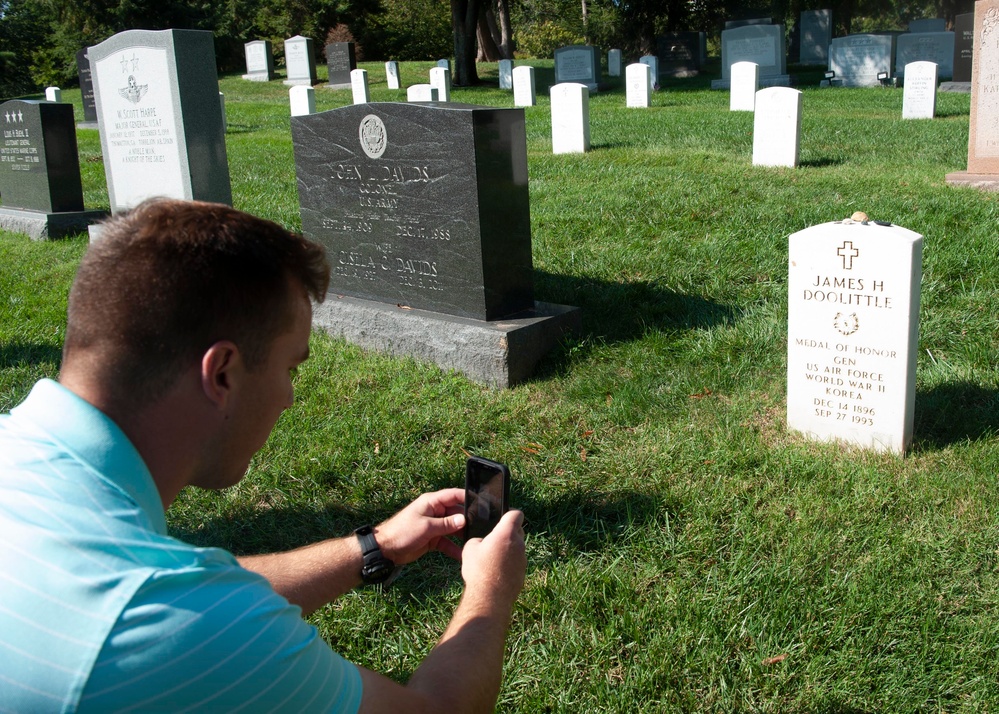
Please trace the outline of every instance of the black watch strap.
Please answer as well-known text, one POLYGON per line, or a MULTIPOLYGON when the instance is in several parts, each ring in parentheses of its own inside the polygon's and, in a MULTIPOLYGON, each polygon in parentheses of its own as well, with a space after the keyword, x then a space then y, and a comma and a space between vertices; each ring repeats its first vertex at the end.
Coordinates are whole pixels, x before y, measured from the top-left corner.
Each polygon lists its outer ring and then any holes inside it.
POLYGON ((372 526, 366 525, 355 530, 354 532, 360 543, 362 552, 363 563, 361 571, 362 580, 366 584, 376 584, 385 583, 393 574, 395 570, 395 564, 391 560, 384 557, 375 537, 372 526))

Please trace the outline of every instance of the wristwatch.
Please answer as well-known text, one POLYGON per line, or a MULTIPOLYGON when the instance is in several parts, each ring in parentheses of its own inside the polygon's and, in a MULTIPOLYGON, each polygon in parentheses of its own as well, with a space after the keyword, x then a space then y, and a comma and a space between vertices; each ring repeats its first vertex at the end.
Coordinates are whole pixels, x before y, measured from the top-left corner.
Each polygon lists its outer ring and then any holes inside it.
POLYGON ((372 526, 366 525, 355 530, 354 532, 360 542, 363 556, 363 563, 361 571, 362 580, 366 584, 381 584, 386 582, 393 574, 395 570, 395 565, 393 561, 384 557, 374 535, 372 526))

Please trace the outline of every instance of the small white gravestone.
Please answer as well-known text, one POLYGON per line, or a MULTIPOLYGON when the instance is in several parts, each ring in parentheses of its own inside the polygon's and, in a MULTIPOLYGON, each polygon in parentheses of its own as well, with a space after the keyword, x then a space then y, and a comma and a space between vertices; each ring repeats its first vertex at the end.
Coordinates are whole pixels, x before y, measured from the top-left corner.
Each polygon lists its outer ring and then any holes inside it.
POLYGON ((870 221, 860 212, 851 219, 814 226, 789 236, 787 426, 818 440, 844 442, 875 450, 903 453, 912 442, 921 270, 922 236, 904 228, 870 221))
POLYGON ((573 153, 585 153, 590 147, 589 104, 589 91, 586 85, 575 83, 562 83, 551 87, 552 142, 554 154, 573 153))
POLYGON ((754 111, 759 82, 759 67, 756 63, 743 61, 734 63, 731 68, 730 105, 730 111, 754 111))
POLYGON ((895 75, 904 81, 905 75, 905 68, 911 63, 923 61, 937 64, 937 74, 940 79, 952 79, 954 70, 955 33, 951 31, 943 32, 930 32, 913 34, 907 33, 900 34, 896 39, 895 60, 895 75))
POLYGON ((439 97, 437 88, 429 84, 416 84, 407 88, 407 102, 437 102, 439 97))
POLYGON ((294 86, 289 90, 290 106, 290 112, 291 116, 301 116, 315 113, 315 92, 313 87, 309 86, 294 86))
POLYGON ((287 78, 283 83, 288 86, 311 86, 317 83, 315 56, 313 49, 313 39, 298 35, 284 41, 285 58, 287 78))
POLYGON ((536 106, 536 99, 535 71, 533 66, 520 66, 513 69, 514 105, 518 107, 536 106))
POLYGON ((770 87, 757 92, 755 104, 753 150, 753 165, 794 167, 798 165, 801 125, 802 93, 798 90, 785 87, 770 87))
POLYGON ((355 69, 350 72, 352 95, 353 104, 360 104, 370 102, 370 96, 368 82, 367 71, 363 69, 355 69))
POLYGON ((499 84, 499 89, 512 89, 513 83, 512 77, 513 67, 513 60, 501 59, 498 64, 499 84))
POLYGON ((626 66, 626 107, 647 108, 651 106, 652 77, 652 69, 648 64, 636 63, 626 66))
POLYGON ((58 103, 62 101, 61 90, 59 87, 46 87, 45 93, 46 101, 58 103))
POLYGON ((657 89, 659 86, 659 60, 657 56, 653 55, 644 55, 639 59, 639 63, 650 67, 651 73, 650 81, 653 89, 657 89))
POLYGON ((429 76, 430 80, 430 85, 436 89, 438 97, 437 101, 446 102, 450 102, 451 78, 451 74, 449 69, 442 67, 435 67, 430 70, 429 76))
POLYGON ((397 90, 401 88, 400 80, 399 65, 398 61, 387 61, 385 64, 386 79, 388 88, 397 90))
POLYGON ((220 91, 219 93, 219 101, 220 105, 222 122, 223 134, 227 132, 227 118, 225 104, 225 98, 224 93, 220 91))
POLYGON ((445 68, 450 72, 451 67, 449 59, 439 59, 436 64, 437 67, 445 68))
POLYGON ((622 73, 622 51, 619 49, 611 49, 608 53, 608 76, 620 77, 622 73))
POLYGON ((910 63, 905 66, 905 77, 903 91, 903 98, 902 119, 932 119, 935 115, 938 67, 936 63, 924 61, 910 63))

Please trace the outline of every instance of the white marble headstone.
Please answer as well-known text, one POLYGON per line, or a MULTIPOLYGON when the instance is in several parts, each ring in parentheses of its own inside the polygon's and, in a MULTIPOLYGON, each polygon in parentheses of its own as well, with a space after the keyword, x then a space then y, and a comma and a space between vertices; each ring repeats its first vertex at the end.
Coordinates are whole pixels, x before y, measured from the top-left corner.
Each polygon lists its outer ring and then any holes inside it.
POLYGON ((551 87, 551 113, 553 154, 572 153, 584 153, 589 149, 590 143, 589 108, 589 90, 584 84, 566 82, 551 87))
POLYGON ((46 88, 45 93, 46 101, 58 103, 62 101, 61 88, 52 86, 46 88))
POLYGON ((831 39, 829 50, 829 70, 835 73, 833 80, 836 84, 847 87, 880 86, 878 75, 884 73, 890 77, 892 72, 892 62, 895 46, 895 37, 891 35, 856 34, 831 39))
POLYGON ((247 72, 241 78, 252 81, 268 81, 274 77, 274 64, 270 40, 258 40, 245 43, 244 50, 247 72))
POLYGON ((437 67, 445 68, 450 72, 451 68, 450 59, 439 59, 436 64, 437 67))
POLYGON ((434 67, 429 72, 430 85, 436 89, 438 97, 437 101, 446 102, 450 102, 451 79, 450 70, 443 67, 434 67))
POLYGON ((752 165, 794 167, 798 165, 800 142, 802 99, 802 94, 799 90, 783 87, 773 87, 759 90, 756 95, 754 119, 753 154, 752 165))
POLYGON ((310 86, 301 85, 292 87, 289 91, 290 111, 290 116, 301 116, 315 113, 315 89, 310 86))
POLYGON ((512 73, 514 92, 514 105, 518 107, 536 106, 536 98, 535 71, 533 66, 519 66, 514 68, 512 73))
POLYGON ((932 62, 916 62, 906 65, 903 92, 903 104, 902 115, 903 119, 932 119, 935 115, 937 84, 937 65, 932 62))
POLYGON ((512 77, 513 65, 513 60, 500 59, 498 65, 499 89, 512 89, 513 83, 512 77))
POLYGON ((370 95, 368 83, 367 71, 363 69, 353 69, 350 73, 352 96, 352 100, 354 104, 370 103, 370 95))
POLYGON ((619 49, 612 49, 608 51, 608 76, 620 77, 622 73, 622 51, 619 49))
POLYGON ((416 84, 407 88, 407 101, 412 102, 434 102, 439 101, 439 97, 437 88, 429 84, 416 84))
POLYGON ((626 107, 647 108, 651 106, 652 79, 652 69, 650 65, 643 63, 636 63, 626 66, 626 107))
POLYGON ((651 85, 654 89, 659 87, 659 58, 655 55, 644 55, 639 59, 639 63, 649 66, 651 71, 650 78, 651 85))
POLYGON ((397 61, 387 61, 385 64, 385 69, 387 85, 389 89, 401 89, 400 81, 399 64, 397 61))
POLYGON ((876 450, 904 453, 912 439, 921 273, 922 236, 903 227, 848 220, 814 226, 789 236, 787 426, 818 440, 844 442, 876 450))
POLYGON ((304 85, 311 86, 317 83, 316 65, 313 49, 313 39, 298 35, 284 40, 284 47, 287 78, 283 83, 289 86, 304 85))
POLYGON ((731 70, 730 103, 730 111, 754 111, 759 82, 759 68, 757 64, 752 62, 737 62, 732 65, 731 70))

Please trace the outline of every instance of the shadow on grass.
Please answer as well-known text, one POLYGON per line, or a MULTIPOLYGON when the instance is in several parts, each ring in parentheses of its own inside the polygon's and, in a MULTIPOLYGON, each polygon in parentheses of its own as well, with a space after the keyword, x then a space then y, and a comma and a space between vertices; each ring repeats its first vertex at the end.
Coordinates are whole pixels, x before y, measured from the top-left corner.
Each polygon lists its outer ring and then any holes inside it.
POLYGON ((52 363, 57 365, 61 364, 62 351, 61 347, 48 344, 13 344, 1 343, 0 348, 0 370, 26 364, 33 365, 52 363))
POLYGON ((995 435, 999 428, 999 391, 964 382, 942 384, 927 391, 917 391, 916 397, 913 433, 916 450, 941 448, 952 444, 977 440, 995 435))
POLYGON ((824 157, 826 158, 821 158, 802 161, 798 165, 802 167, 807 167, 818 168, 843 164, 844 160, 842 158, 838 158, 824 157))

